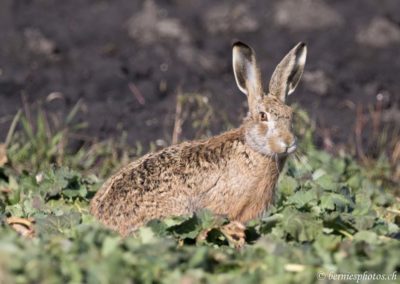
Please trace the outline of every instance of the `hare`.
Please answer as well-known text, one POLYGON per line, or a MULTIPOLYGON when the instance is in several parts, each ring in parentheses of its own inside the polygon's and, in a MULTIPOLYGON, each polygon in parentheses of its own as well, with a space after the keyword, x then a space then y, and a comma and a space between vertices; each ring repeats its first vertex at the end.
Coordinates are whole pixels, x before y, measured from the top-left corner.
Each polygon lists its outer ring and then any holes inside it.
MULTIPOLYGON (((300 80, 305 65, 307 49, 304 43, 297 44, 283 59, 276 68, 269 83, 269 91, 264 90, 260 73, 253 49, 241 42, 236 42, 233 46, 233 71, 238 88, 247 96, 249 111, 241 126, 214 137, 199 141, 186 142, 166 148, 155 153, 150 153, 132 162, 108 179, 92 200, 90 208, 92 214, 108 227, 118 231, 121 235, 126 236, 133 232, 140 226, 153 219, 192 214, 201 209, 208 209, 215 214, 227 216, 231 223, 227 226, 228 231, 235 227, 244 232, 244 223, 260 216, 268 207, 271 202, 279 175, 288 155, 296 150, 296 139, 292 131, 292 109, 285 104, 286 98, 294 91, 300 80)), ((233 238, 243 238, 244 234, 233 238)))

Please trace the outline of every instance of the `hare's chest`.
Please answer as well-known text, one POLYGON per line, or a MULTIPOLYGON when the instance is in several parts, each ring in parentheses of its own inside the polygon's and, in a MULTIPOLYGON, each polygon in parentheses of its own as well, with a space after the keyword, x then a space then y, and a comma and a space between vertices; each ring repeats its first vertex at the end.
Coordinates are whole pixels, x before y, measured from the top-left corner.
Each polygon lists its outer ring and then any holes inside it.
POLYGON ((271 162, 263 156, 248 149, 248 148, 244 146, 238 150, 237 158, 229 162, 224 175, 229 188, 239 195, 245 194, 246 195, 251 194, 254 196, 255 192, 251 193, 261 186, 259 185, 266 183, 266 181, 274 179, 277 171, 271 167, 271 162))
MULTIPOLYGON (((245 163, 241 161, 234 160, 227 164, 226 168, 221 172, 219 176, 213 178, 213 186, 206 189, 204 194, 200 196, 203 207, 207 208, 218 214, 222 214, 227 215, 231 218, 238 216, 243 212, 249 210, 257 212, 253 214, 247 213, 245 214, 255 215, 264 210, 270 199, 271 193, 275 185, 275 176, 268 172, 268 168, 264 164, 251 162, 245 163)), ((210 173, 210 178, 214 175, 210 173)))

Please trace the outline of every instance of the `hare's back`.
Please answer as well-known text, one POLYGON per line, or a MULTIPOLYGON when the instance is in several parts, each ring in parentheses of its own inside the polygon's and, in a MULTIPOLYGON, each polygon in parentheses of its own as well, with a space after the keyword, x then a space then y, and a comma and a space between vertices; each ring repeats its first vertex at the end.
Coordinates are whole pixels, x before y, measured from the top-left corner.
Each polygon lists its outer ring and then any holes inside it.
POLYGON ((108 207, 116 208, 116 205, 120 203, 129 203, 129 199, 136 196, 142 196, 160 189, 161 183, 171 183, 174 177, 174 173, 179 165, 180 148, 173 146, 154 153, 150 153, 130 163, 121 169, 107 180, 95 195, 91 202, 91 210, 93 214, 99 216, 104 214, 108 207))

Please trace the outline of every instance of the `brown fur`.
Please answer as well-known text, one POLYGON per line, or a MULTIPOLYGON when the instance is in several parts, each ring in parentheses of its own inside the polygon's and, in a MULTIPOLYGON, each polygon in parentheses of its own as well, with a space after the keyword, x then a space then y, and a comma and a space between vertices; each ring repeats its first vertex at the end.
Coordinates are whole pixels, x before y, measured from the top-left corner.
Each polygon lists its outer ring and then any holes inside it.
MULTIPOLYGON (((92 200, 90 211, 107 226, 118 231, 123 235, 127 235, 149 220, 164 218, 170 216, 191 214, 202 208, 206 208, 217 214, 225 215, 231 220, 243 223, 260 216, 271 202, 279 173, 285 162, 288 146, 294 139, 291 129, 292 110, 278 96, 264 95, 259 77, 259 72, 256 66, 254 51, 241 43, 234 46, 239 55, 245 54, 235 62, 236 66, 235 75, 240 89, 246 91, 250 106, 249 114, 242 125, 238 128, 205 140, 188 142, 166 148, 156 153, 150 153, 124 167, 107 181, 92 200), (272 124, 260 120, 259 111, 267 112, 272 124), (256 78, 249 78, 246 68, 254 67, 256 78), (265 148, 259 149, 259 142, 264 138, 270 142, 265 141, 265 148), (272 125, 276 128, 272 134, 268 134, 272 125), (284 148, 281 141, 285 141, 286 145, 284 148), (264 153, 271 150, 271 154, 264 153), (241 85, 244 81, 246 86, 241 85), (251 138, 255 141, 250 143, 251 138)), ((287 73, 285 66, 280 66, 287 73)))

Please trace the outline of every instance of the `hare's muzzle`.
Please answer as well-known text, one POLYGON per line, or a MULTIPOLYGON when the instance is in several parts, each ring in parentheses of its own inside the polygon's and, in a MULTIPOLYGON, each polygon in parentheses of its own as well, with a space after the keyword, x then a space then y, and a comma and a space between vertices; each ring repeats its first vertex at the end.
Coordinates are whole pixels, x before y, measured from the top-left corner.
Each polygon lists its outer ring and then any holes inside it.
POLYGON ((297 146, 297 140, 294 138, 292 142, 289 146, 286 147, 286 153, 289 154, 293 153, 296 150, 297 146))

